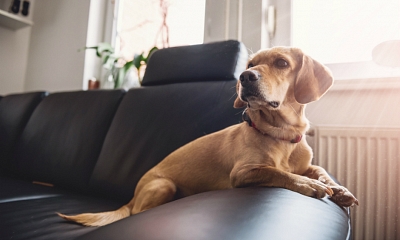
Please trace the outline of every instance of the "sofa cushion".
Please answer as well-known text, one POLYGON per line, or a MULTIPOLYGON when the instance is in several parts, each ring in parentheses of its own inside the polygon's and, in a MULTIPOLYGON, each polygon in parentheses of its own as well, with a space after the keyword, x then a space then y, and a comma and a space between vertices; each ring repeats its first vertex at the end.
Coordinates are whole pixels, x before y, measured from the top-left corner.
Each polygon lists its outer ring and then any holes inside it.
POLYGON ((133 192, 138 181, 144 173, 154 166, 170 153, 185 144, 197 138, 240 122, 241 118, 241 110, 232 108, 235 97, 235 80, 230 81, 183 83, 139 88, 130 90, 126 95, 121 103, 108 133, 90 182, 90 187, 108 196, 121 198, 127 201, 133 196, 133 192))
POLYGON ((31 180, 49 183, 77 190, 83 190, 87 184, 98 156, 107 132, 117 108, 125 92, 121 90, 115 90, 109 91, 106 90, 102 91, 93 91, 63 92, 51 94, 41 102, 32 115, 25 129, 17 146, 16 153, 16 158, 15 171, 25 178, 31 180))
POLYGON ((0 168, 4 174, 4 172, 10 173, 11 157, 15 147, 15 145, 20 136, 32 113, 37 106, 47 94, 46 92, 31 92, 33 93, 17 94, 7 95, 1 99, 0 104, 0 168))
POLYGON ((142 85, 147 86, 175 83, 202 81, 222 81, 234 79, 238 79, 240 74, 244 71, 248 57, 248 53, 243 43, 233 40, 217 42, 212 43, 188 46, 167 48, 159 50, 153 53, 149 59, 143 80, 142 85))
POLYGON ((84 227, 80 225, 68 223, 57 215, 56 212, 60 212, 68 214, 86 212, 96 212, 114 210, 121 206, 123 203, 100 199, 81 195, 57 188, 43 186, 20 180, 0 176, 0 221, 1 225, 0 230, 0 239, 38 239, 42 240, 46 239, 50 240, 55 239, 73 239, 83 234, 96 230, 96 228, 84 227))

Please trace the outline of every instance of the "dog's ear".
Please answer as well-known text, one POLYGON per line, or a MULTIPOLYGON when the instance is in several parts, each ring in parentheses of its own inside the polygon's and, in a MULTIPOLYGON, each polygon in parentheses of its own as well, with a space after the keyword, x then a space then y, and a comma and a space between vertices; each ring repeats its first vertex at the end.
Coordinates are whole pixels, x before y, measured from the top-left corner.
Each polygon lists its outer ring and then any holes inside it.
POLYGON ((233 107, 236 108, 242 108, 247 106, 247 104, 240 99, 239 96, 240 93, 239 92, 240 81, 238 79, 236 86, 236 88, 237 98, 235 99, 233 107))
POLYGON ((302 53, 302 64, 295 81, 294 91, 294 95, 297 102, 301 104, 306 104, 317 100, 324 95, 327 91, 333 84, 333 77, 329 69, 317 61, 306 55, 302 53))

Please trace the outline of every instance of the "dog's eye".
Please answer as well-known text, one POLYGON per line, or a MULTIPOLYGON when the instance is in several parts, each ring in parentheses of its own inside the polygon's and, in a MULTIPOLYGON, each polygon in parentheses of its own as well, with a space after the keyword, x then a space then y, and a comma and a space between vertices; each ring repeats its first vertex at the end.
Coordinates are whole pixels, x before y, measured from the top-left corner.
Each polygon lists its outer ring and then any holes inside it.
POLYGON ((282 59, 277 59, 275 62, 275 66, 279 68, 285 68, 289 66, 288 62, 286 60, 282 59))
POLYGON ((251 63, 249 63, 247 67, 247 68, 251 68, 255 66, 251 63))

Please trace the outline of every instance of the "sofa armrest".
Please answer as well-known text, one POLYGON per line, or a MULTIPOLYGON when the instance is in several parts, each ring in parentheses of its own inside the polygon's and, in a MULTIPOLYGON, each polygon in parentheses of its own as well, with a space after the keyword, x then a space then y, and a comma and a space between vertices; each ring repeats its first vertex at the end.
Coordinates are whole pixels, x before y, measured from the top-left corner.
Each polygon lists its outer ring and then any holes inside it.
POLYGON ((205 239, 305 239, 309 240, 316 239, 348 239, 350 235, 349 215, 347 208, 342 208, 326 198, 318 200, 281 188, 242 188, 201 193, 166 204, 136 215, 83 235, 80 239, 161 239, 205 239))

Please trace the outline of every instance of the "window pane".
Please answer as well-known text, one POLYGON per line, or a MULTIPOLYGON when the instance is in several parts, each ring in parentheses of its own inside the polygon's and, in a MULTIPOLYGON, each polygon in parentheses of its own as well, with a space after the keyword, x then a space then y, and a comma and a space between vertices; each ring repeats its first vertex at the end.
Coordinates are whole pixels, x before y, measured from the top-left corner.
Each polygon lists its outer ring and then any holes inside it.
POLYGON ((121 7, 119 14, 123 14, 119 17, 120 21, 118 34, 120 41, 121 54, 128 60, 131 60, 135 54, 139 54, 143 52, 147 52, 154 46, 161 48, 169 46, 175 46, 197 44, 203 43, 205 8, 205 0, 120 0, 121 7), (166 25, 163 24, 165 18, 166 25))
POLYGON ((368 61, 372 59, 371 54, 374 47, 380 43, 387 40, 400 39, 400 0, 333 0, 329 1, 313 0, 293 0, 292 37, 292 45, 301 48, 309 54, 322 62, 327 63, 353 62, 368 61))

